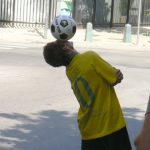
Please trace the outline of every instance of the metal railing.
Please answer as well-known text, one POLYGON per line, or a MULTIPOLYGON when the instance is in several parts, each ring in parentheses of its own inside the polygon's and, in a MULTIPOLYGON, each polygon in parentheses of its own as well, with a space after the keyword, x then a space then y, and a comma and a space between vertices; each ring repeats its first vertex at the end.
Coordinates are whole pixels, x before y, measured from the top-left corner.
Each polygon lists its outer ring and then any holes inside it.
MULTIPOLYGON (((88 0, 84 1, 81 0, 77 1, 73 1, 73 16, 78 24, 86 25, 86 22, 90 22, 89 21, 93 23, 93 25, 100 26, 116 26, 120 25, 122 26, 129 21, 132 25, 137 25, 138 13, 138 0, 107 0, 103 1, 99 0, 88 0)), ((55 17, 56 13, 57 2, 61 0, 0 0, 0 26, 6 26, 31 27, 44 27, 46 24, 47 28, 54 17, 55 17)), ((143 25, 150 25, 150 1, 146 0, 142 0, 142 4, 141 23, 143 25)))
POLYGON ((49 21, 51 20, 52 14, 53 12, 53 16, 55 11, 53 5, 54 5, 54 1, 56 1, 57 0, 0 0, 0 25, 16 26, 31 27, 42 27, 45 25, 47 12, 47 1, 48 1, 49 6, 48 15, 49 21))

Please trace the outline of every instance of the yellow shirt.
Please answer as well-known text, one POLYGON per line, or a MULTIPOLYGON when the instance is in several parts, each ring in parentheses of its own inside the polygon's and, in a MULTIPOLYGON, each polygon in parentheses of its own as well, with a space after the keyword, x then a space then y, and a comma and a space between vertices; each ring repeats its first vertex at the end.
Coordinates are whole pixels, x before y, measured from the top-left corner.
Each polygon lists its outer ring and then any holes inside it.
POLYGON ((116 69, 102 59, 99 55, 94 52, 90 51, 89 51, 82 54, 79 54, 75 56, 69 65, 66 69, 66 73, 71 83, 71 86, 73 90, 75 95, 77 98, 80 105, 79 111, 78 114, 78 124, 81 135, 83 140, 93 139, 105 136, 110 134, 124 127, 125 127, 125 122, 119 102, 114 89, 112 85, 116 80, 116 69))

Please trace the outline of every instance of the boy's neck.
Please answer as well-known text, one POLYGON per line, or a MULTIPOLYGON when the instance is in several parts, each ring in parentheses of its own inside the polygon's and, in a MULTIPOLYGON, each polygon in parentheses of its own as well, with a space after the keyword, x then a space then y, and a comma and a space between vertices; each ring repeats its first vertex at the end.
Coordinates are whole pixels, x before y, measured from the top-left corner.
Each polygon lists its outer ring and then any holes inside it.
POLYGON ((68 66, 74 57, 75 56, 80 53, 78 53, 78 52, 74 50, 74 51, 71 52, 67 54, 67 59, 66 63, 67 61, 66 66, 68 66))

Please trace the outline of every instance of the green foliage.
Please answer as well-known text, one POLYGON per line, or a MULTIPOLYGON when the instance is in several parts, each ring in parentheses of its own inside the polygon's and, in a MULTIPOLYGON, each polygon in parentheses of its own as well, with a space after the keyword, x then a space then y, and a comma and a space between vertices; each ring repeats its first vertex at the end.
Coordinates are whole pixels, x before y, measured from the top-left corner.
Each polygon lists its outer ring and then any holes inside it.
POLYGON ((146 8, 145 13, 147 17, 150 16, 150 9, 147 9, 146 8))
POLYGON ((148 31, 145 33, 143 33, 143 36, 150 36, 150 32, 148 31))
POLYGON ((65 0, 63 1, 66 3, 67 7, 71 12, 72 10, 72 1, 70 0, 71 1, 65 0))
POLYGON ((121 15, 125 16, 127 13, 127 9, 128 1, 126 0, 120 0, 120 4, 119 7, 121 14, 121 15))

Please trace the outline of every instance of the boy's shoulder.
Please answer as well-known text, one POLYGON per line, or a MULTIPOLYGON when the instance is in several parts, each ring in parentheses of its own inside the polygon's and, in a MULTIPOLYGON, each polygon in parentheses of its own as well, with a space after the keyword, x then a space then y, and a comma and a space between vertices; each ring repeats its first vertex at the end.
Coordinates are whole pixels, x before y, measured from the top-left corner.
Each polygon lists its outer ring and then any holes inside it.
POLYGON ((94 56, 98 55, 95 51, 89 50, 86 51, 81 54, 85 55, 94 56))

